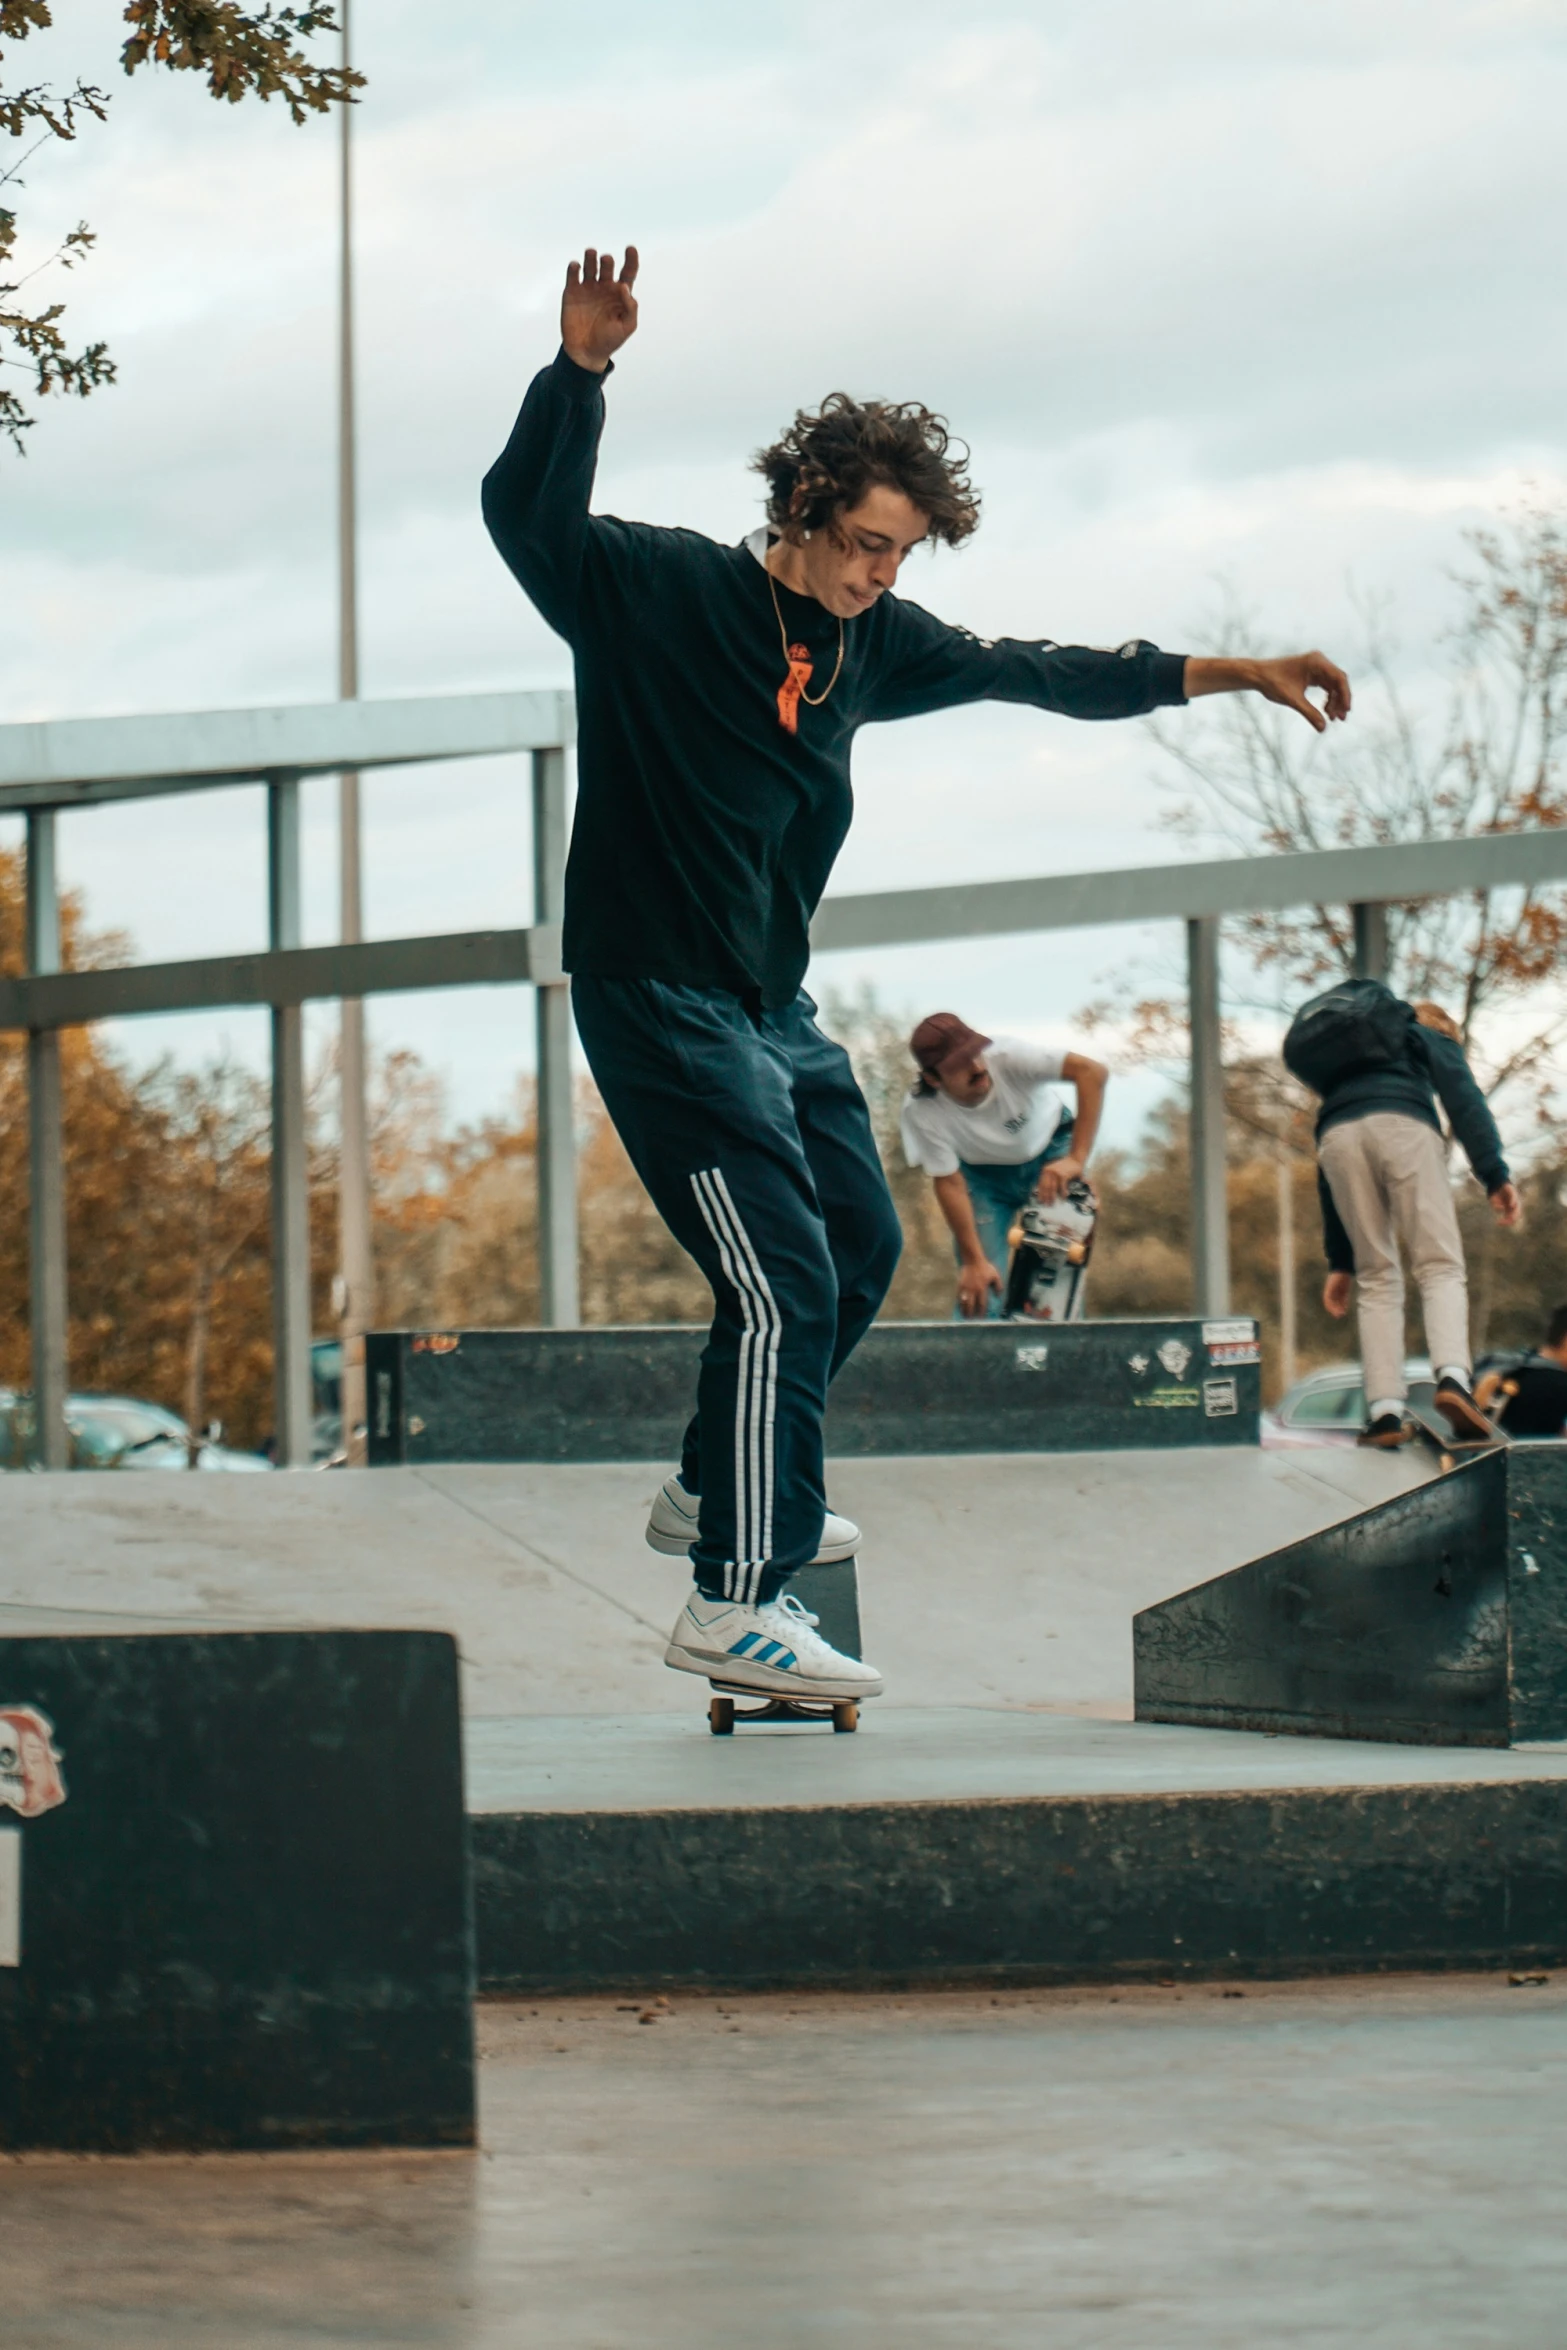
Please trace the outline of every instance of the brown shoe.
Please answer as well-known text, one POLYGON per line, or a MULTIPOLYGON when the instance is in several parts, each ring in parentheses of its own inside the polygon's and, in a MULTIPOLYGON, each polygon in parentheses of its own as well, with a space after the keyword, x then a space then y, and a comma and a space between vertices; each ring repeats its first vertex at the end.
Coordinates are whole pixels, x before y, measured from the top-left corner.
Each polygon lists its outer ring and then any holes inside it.
POLYGON ((1384 1449, 1396 1448, 1413 1441, 1415 1433, 1412 1423, 1400 1414, 1384 1413, 1369 1423, 1356 1440, 1360 1446, 1384 1449))
POLYGON ((1459 1442, 1499 1442, 1502 1434, 1479 1408, 1470 1392, 1456 1379, 1448 1377, 1441 1380, 1435 1391, 1434 1402, 1459 1442))

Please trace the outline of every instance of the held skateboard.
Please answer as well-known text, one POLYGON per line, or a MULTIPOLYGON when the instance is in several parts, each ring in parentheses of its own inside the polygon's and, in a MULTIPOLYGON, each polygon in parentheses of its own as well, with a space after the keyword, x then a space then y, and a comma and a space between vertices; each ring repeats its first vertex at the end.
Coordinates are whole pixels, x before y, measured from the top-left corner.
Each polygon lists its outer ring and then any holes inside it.
POLYGON ((708 1710, 711 1733, 717 1736, 731 1736, 738 1725, 781 1722, 812 1723, 830 1722, 835 1733, 853 1733, 858 1727, 859 1700, 802 1701, 783 1697, 766 1698, 759 1692, 715 1681, 709 1684, 715 1692, 708 1710), (737 1706, 736 1697, 762 1698, 760 1703, 743 1707, 737 1706))
POLYGON ((1004 1317, 1060 1323, 1083 1318, 1084 1281, 1093 1246, 1098 1210, 1094 1192, 1079 1176, 1070 1180, 1062 1197, 1051 1203, 1030 1199, 1008 1237, 1012 1252, 1003 1307, 1004 1317))

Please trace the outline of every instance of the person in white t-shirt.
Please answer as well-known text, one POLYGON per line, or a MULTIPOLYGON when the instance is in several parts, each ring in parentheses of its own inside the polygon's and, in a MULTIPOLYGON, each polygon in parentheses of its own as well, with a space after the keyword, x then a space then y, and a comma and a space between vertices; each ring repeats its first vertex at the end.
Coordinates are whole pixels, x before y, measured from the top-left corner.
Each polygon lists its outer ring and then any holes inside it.
POLYGON ((909 1045, 920 1073, 901 1110, 900 1129, 907 1162, 930 1173, 938 1203, 953 1237, 958 1266, 956 1314, 966 1319, 1000 1315, 1010 1227, 1030 1197, 1052 1202, 1084 1171, 1099 1130, 1108 1069, 1096 1059, 1015 1039, 986 1037, 951 1012, 927 1016, 914 1031, 909 1045), (1055 1085, 1072 1084, 1078 1097, 1075 1117, 1068 1113, 1055 1085))

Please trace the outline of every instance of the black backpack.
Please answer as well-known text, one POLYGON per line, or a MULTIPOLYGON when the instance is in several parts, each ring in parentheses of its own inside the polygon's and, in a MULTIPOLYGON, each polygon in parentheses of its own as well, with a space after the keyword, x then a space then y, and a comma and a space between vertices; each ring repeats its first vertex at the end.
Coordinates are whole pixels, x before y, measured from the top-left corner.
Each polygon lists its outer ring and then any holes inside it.
POLYGON ((1289 1072, 1321 1097, 1344 1079, 1358 1072, 1401 1065, 1408 1059, 1414 1011, 1380 981, 1351 978, 1307 1002, 1294 1016, 1283 1042, 1282 1055, 1289 1072))

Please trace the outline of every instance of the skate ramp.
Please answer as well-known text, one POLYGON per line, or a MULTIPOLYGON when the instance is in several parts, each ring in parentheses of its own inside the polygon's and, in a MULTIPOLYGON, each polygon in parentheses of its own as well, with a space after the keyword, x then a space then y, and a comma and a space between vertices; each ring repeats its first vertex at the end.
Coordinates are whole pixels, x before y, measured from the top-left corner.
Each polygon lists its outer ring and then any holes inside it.
POLYGON ((1420 1490, 1380 1502, 1352 1519, 1312 1534, 1140 1613, 1133 1626, 1138 1719, 1239 1730, 1496 1747, 1567 1737, 1567 1570, 1560 1533, 1567 1516, 1567 1446, 1550 1444, 1502 1446, 1472 1459, 1420 1490))
MULTIPOLYGON (((467 1716, 687 1714, 704 1692, 662 1666, 662 1643, 688 1585, 684 1562, 655 1555, 641 1539, 646 1510, 668 1463, 460 1465, 252 1478, 173 1474, 16 1476, 0 1479, 0 1628, 10 1631, 288 1624, 452 1629, 459 1635, 467 1716)), ((1426 1460, 1341 1450, 1280 1453, 1234 1450, 839 1460, 831 1465, 830 1498, 864 1527, 859 1586, 865 1645, 899 1706, 1002 1706, 1128 1718, 1132 1709, 1131 1616, 1165 1597, 1326 1527, 1426 1479, 1426 1460)))

